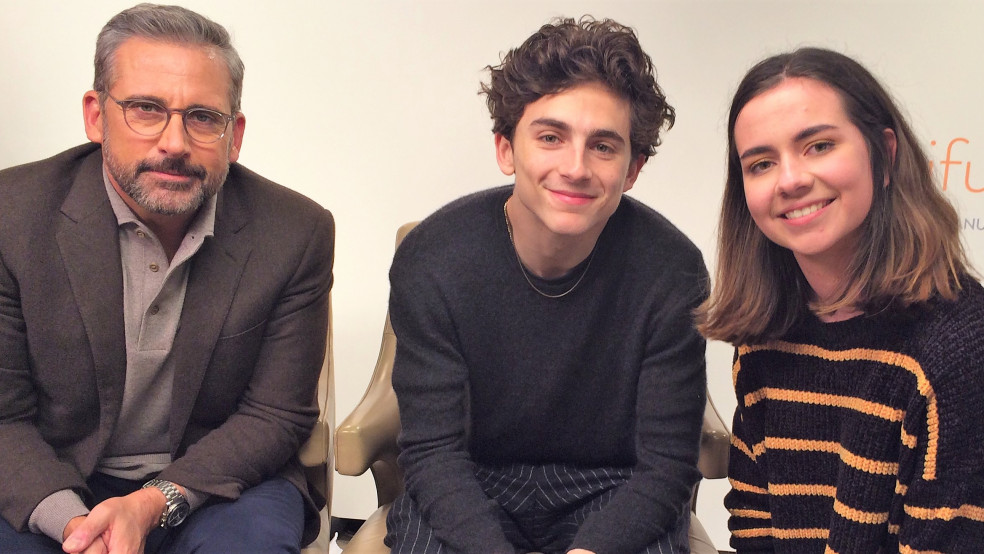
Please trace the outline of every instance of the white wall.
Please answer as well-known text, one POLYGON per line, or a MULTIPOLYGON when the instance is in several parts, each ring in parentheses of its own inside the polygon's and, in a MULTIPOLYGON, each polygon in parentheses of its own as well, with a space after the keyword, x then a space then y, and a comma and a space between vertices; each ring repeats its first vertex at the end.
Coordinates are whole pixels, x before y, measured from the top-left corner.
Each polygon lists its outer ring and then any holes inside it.
MULTIPOLYGON (((710 266, 714 260, 714 234, 723 179, 725 115, 733 88, 746 69, 765 55, 803 45, 829 46, 860 58, 901 100, 934 159, 941 160, 952 139, 966 139, 953 145, 947 188, 968 223, 965 235, 978 267, 984 266, 984 169, 970 163, 984 158, 984 112, 981 108, 984 3, 973 1, 735 1, 731 0, 625 1, 315 1, 245 2, 233 0, 188 0, 183 4, 221 22, 231 31, 247 67, 243 104, 248 123, 240 162, 266 176, 302 192, 331 209, 337 219, 336 282, 333 294, 338 418, 344 418, 361 395, 375 361, 387 296, 387 272, 397 225, 420 218, 459 195, 509 181, 495 167, 488 114, 477 92, 484 65, 498 62, 500 53, 519 44, 551 16, 590 13, 634 26, 658 69, 660 82, 678 113, 678 121, 631 193, 666 214, 701 247, 710 266)), ((105 21, 132 2, 115 0, 75 3, 47 0, 0 0, 0 168, 32 161, 85 141, 80 111, 82 94, 91 86, 94 38, 105 21)), ((735 404, 730 381, 731 347, 712 343, 708 353, 711 396, 728 422, 735 404)), ((337 477, 334 515, 361 518, 372 509, 375 498, 370 478, 337 477)), ((726 513, 720 505, 727 485, 719 481, 702 487, 699 515, 720 549, 727 545, 726 513)))

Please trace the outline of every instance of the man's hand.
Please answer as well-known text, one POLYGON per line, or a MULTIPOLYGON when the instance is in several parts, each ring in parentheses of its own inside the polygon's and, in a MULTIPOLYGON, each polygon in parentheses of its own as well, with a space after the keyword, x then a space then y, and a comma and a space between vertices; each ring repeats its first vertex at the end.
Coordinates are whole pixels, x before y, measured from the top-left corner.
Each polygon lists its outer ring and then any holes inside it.
POLYGON ((568 551, 568 553, 566 554, 594 554, 593 552, 583 549, 575 549, 568 551))
POLYGON ((71 519, 64 532, 66 537, 62 549, 68 554, 142 554, 147 535, 159 522, 167 501, 162 492, 155 488, 139 489, 127 496, 110 498, 99 504, 87 515, 71 519))
MULTIPOLYGON (((101 537, 97 537, 83 552, 86 554, 104 554, 109 551, 101 537)), ((86 516, 82 515, 71 519, 66 526, 63 532, 63 541, 67 539, 80 524, 85 521, 86 516)))

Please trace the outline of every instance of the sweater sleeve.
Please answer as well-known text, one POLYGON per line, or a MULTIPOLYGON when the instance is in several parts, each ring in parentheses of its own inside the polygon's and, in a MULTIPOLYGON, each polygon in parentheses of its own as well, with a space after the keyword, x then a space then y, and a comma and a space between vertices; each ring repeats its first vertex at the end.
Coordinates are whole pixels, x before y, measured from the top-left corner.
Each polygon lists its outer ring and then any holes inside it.
POLYGON ((398 340, 393 373, 393 384, 398 400, 402 426, 399 442, 401 450, 399 461, 405 473, 407 493, 416 503, 438 539, 453 552, 514 553, 515 549, 506 538, 495 510, 495 502, 485 495, 475 478, 475 466, 467 450, 468 410, 467 370, 458 345, 452 319, 446 308, 437 285, 440 280, 429 276, 425 264, 407 251, 412 249, 411 236, 397 252, 391 272, 390 318, 398 340))
MULTIPOLYGON (((725 506, 730 513, 729 528, 732 534, 730 544, 740 554, 773 552, 772 537, 772 516, 770 507, 767 476, 760 466, 764 456, 764 433, 753 409, 749 409, 744 402, 746 387, 742 387, 742 379, 737 379, 735 385, 738 402, 733 421, 728 475, 732 487, 725 499, 725 506)), ((741 358, 736 353, 735 362, 736 366, 741 363, 741 358)))
POLYGON ((703 284, 707 282, 703 264, 698 257, 696 263, 681 271, 673 283, 663 286, 651 316, 650 327, 652 331, 646 343, 637 389, 635 442, 636 460, 632 475, 617 491, 606 506, 585 519, 570 548, 583 548, 598 554, 640 552, 674 528, 684 511, 688 509, 694 485, 701 476, 696 468, 703 411, 706 400, 705 341, 695 330, 691 313, 704 298, 703 284))
MULTIPOLYGON (((906 411, 902 435, 898 489, 904 500, 901 521, 890 521, 890 530, 897 524, 900 551, 914 552, 979 552, 984 542, 984 428, 981 418, 981 408, 984 404, 984 339, 981 333, 984 310, 957 309, 964 314, 948 321, 940 328, 930 327, 925 340, 928 344, 921 363, 925 378, 920 384, 921 394, 914 396, 906 411)), ((978 301, 976 306, 984 306, 984 302, 978 301)))

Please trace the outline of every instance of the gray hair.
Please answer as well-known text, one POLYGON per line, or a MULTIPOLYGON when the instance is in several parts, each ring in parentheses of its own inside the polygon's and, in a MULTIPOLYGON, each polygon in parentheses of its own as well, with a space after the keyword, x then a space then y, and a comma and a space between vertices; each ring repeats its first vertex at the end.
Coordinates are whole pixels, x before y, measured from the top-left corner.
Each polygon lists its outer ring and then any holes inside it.
POLYGON ((119 13, 106 24, 98 35, 94 63, 95 68, 93 89, 101 93, 108 92, 108 86, 117 78, 113 73, 116 51, 129 38, 141 38, 171 43, 196 45, 216 48, 227 66, 230 76, 229 100, 234 114, 240 110, 244 72, 244 64, 232 44, 229 34, 224 27, 201 15, 182 7, 142 3, 119 13))

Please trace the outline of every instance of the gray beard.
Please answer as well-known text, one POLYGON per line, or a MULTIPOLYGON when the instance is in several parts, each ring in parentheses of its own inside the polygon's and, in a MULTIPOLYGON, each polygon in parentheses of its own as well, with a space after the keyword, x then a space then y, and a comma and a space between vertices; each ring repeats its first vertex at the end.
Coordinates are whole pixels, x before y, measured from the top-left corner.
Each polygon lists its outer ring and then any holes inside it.
POLYGON ((228 173, 228 163, 219 174, 210 174, 201 166, 188 164, 184 158, 168 158, 155 162, 145 160, 129 165, 119 162, 113 154, 108 138, 103 143, 103 155, 107 171, 121 189, 140 207, 152 213, 163 215, 182 215, 196 212, 208 199, 215 195, 224 183, 228 173), (187 187, 176 187, 170 184, 154 187, 149 184, 139 182, 140 175, 147 171, 164 169, 177 172, 196 179, 187 187), (193 188, 192 195, 178 203, 174 202, 173 198, 161 198, 159 190, 172 190, 185 192, 193 188))
POLYGON ((149 194, 146 187, 133 180, 126 179, 109 171, 120 187, 136 204, 153 213, 164 215, 181 215, 195 212, 210 198, 218 192, 218 186, 213 187, 203 182, 194 185, 194 195, 187 198, 179 204, 164 201, 149 194))

